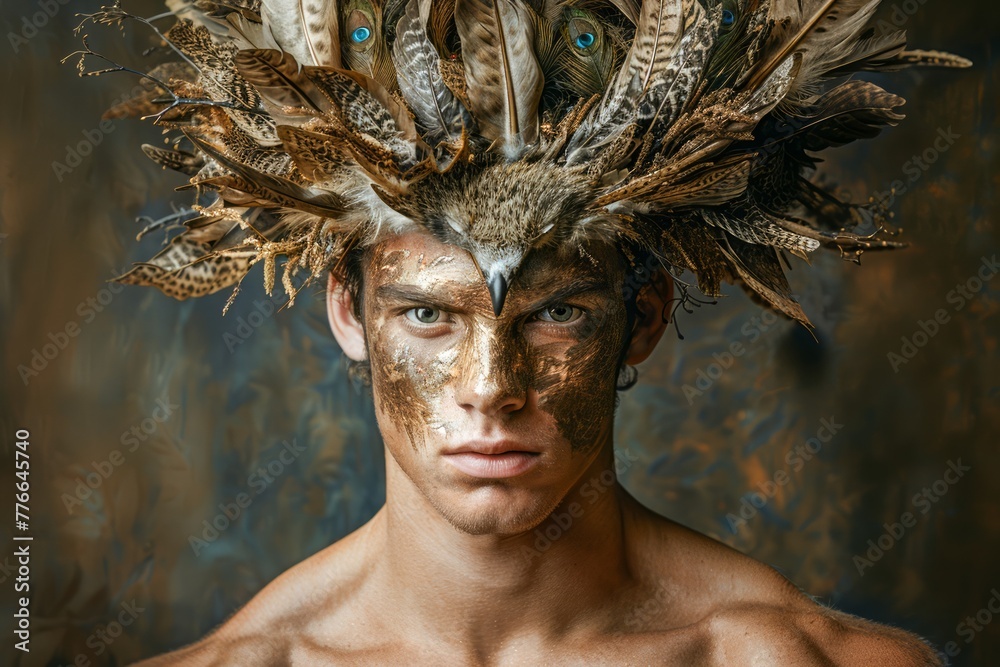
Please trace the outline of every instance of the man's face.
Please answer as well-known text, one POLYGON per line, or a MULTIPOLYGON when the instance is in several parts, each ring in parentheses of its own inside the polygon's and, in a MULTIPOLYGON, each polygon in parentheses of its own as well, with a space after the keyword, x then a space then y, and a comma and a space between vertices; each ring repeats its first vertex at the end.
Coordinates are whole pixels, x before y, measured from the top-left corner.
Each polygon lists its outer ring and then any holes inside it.
POLYGON ((532 529, 549 515, 591 464, 612 430, 617 372, 626 334, 626 313, 622 295, 623 265, 613 250, 603 246, 591 248, 586 256, 556 258, 554 251, 540 250, 530 256, 511 286, 501 315, 496 317, 481 273, 469 253, 420 233, 401 235, 375 247, 365 275, 363 312, 377 418, 385 442, 399 466, 438 511, 460 530, 475 534, 511 534, 532 529))

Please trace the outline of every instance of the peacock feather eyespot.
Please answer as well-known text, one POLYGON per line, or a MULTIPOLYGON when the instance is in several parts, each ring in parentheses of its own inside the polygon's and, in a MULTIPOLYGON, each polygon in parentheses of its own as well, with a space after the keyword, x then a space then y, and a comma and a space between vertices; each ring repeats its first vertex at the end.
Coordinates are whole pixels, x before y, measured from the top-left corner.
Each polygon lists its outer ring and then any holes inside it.
POLYGON ((347 45, 357 52, 366 51, 374 46, 380 37, 380 28, 377 15, 370 2, 366 0, 349 0, 342 9, 344 34, 347 45))
POLYGON ((352 41, 357 44, 363 43, 370 40, 372 33, 369 27, 362 26, 355 29, 350 36, 352 41))
POLYGON ((601 36, 600 28, 592 19, 592 15, 580 9, 571 8, 566 11, 566 22, 563 29, 566 40, 571 47, 577 51, 579 55, 589 55, 600 48, 601 36))
POLYGON ((723 9, 721 17, 721 25, 724 27, 731 27, 736 21, 736 16, 733 11, 728 9, 723 9))

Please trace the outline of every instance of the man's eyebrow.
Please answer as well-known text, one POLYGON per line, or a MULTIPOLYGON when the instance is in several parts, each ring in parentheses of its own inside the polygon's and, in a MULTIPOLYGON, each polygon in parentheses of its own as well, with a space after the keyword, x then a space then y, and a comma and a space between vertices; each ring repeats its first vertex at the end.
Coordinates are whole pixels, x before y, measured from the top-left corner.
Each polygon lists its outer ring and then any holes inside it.
MULTIPOLYGON (((454 298, 446 299, 432 291, 414 285, 402 284, 385 284, 378 287, 375 291, 375 298, 379 300, 404 301, 430 305, 441 308, 454 308, 454 298)), ((449 296, 453 295, 455 291, 461 291, 461 287, 457 290, 449 290, 449 296)))
MULTIPOLYGON (((606 280, 595 278, 585 278, 576 280, 564 286, 546 293, 531 300, 529 310, 533 311, 539 309, 547 304, 558 303, 578 295, 596 292, 610 292, 611 284, 606 280)), ((542 288, 524 287, 525 290, 538 289, 542 288)))

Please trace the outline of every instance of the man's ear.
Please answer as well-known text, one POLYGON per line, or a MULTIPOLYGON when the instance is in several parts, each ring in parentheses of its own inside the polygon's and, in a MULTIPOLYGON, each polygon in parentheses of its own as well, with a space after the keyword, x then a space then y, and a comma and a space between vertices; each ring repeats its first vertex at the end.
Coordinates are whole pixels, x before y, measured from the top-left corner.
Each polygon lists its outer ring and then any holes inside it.
POLYGON ((329 277, 326 299, 329 323, 334 336, 347 357, 355 361, 361 361, 366 359, 366 352, 364 332, 363 328, 354 315, 353 308, 353 299, 350 293, 331 273, 329 277))
POLYGON ((673 297, 673 279, 666 270, 660 269, 653 274, 650 282, 640 288, 636 302, 637 312, 630 345, 626 357, 625 363, 634 366, 646 360, 652 353, 662 336, 669 321, 666 310, 673 297))

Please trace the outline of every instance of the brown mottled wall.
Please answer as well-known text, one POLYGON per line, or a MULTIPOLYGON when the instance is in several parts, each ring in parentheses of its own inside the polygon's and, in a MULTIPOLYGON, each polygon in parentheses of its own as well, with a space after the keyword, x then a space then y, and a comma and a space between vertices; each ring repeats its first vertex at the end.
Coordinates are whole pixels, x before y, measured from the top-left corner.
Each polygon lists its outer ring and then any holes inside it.
MULTIPOLYGON (((285 311, 252 280, 227 316, 220 315, 227 293, 181 304, 148 289, 118 287, 105 281, 131 262, 151 255, 164 236, 153 232, 136 245, 137 216, 155 219, 170 213, 182 177, 160 171, 138 150, 141 142, 158 143, 160 132, 146 123, 101 120, 101 112, 137 84, 127 75, 81 79, 58 59, 78 47, 74 13, 96 10, 98 0, 0 0, 2 91, 0 98, 0 313, 4 376, 0 388, 0 442, 2 446, 0 561, 4 665, 121 664, 190 642, 206 633, 279 573, 366 522, 384 500, 383 454, 368 395, 350 387, 339 350, 329 334, 319 288, 285 311), (19 428, 31 430, 32 653, 12 649, 14 441, 19 428)), ((987 607, 1000 598, 1000 452, 1000 364, 997 352, 1000 299, 997 106, 1000 9, 985 1, 886 0, 884 18, 909 30, 913 45, 946 49, 974 60, 975 68, 961 72, 909 71, 878 81, 908 99, 906 121, 877 139, 830 154, 824 173, 860 201, 887 193, 913 247, 900 253, 865 256, 860 268, 826 254, 790 277, 817 329, 818 343, 803 329, 766 315, 739 293, 678 318, 683 340, 669 334, 620 404, 617 435, 623 482, 642 502, 777 567, 801 587, 840 608, 921 633, 943 648, 953 641, 956 666, 1000 663, 1000 617, 987 607)), ((124 61, 154 44, 147 32, 130 25, 123 38, 114 29, 90 30, 94 46, 124 61)), ((127 6, 148 17, 163 10, 158 0, 127 0, 127 6)))

